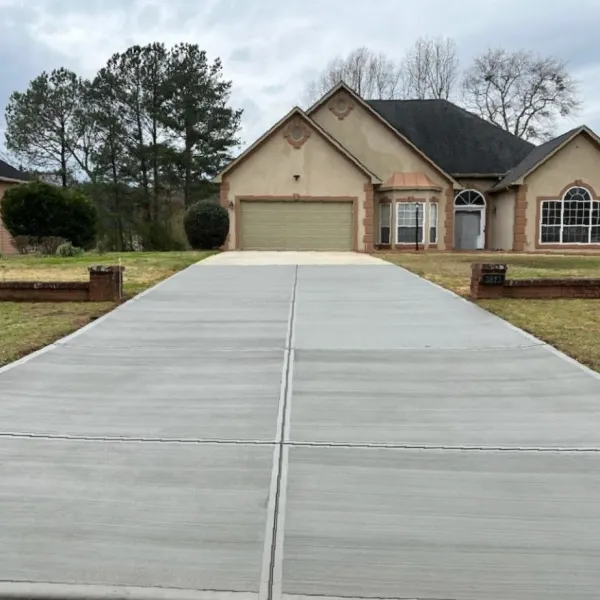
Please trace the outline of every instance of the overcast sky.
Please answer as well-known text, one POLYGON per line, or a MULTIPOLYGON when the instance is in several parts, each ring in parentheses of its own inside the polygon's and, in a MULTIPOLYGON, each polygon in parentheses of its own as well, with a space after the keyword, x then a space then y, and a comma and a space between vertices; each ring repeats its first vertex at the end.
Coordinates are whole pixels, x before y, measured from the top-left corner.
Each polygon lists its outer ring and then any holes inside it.
POLYGON ((398 58, 418 37, 444 35, 456 39, 462 66, 491 45, 509 48, 525 48, 559 56, 568 62, 572 72, 581 80, 584 108, 576 118, 560 124, 558 133, 584 122, 600 133, 600 0, 460 0, 209 0, 87 0, 0 0, 0 104, 4 107, 12 90, 25 90, 29 81, 41 71, 64 66, 91 77, 113 52, 125 50, 129 45, 160 41, 168 45, 182 41, 197 43, 212 57, 221 57, 227 78, 234 81, 233 104, 244 109, 243 136, 245 142, 252 141, 303 99, 305 85, 331 57, 363 45, 398 58))

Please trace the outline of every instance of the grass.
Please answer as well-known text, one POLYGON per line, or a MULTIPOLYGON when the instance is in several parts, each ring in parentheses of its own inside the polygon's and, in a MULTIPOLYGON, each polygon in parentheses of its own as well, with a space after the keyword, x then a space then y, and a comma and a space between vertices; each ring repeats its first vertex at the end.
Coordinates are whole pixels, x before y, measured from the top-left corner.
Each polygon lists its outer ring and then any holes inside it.
MULTIPOLYGON (((118 264, 120 260, 125 269, 124 276, 124 297, 131 297, 180 270, 213 253, 207 252, 142 252, 132 253, 87 254, 80 257, 67 258, 26 256, 16 256, 0 259, 0 281, 88 281, 88 266, 96 264, 118 264)), ((22 303, 0 302, 0 365, 11 362, 68 334, 114 308, 115 303, 22 303)))
MULTIPOLYGON (((524 300, 500 299, 478 301, 479 305, 559 349, 579 361, 600 372, 600 300, 561 299, 553 300, 524 300)), ((508 264, 508 278, 577 277, 600 277, 600 256, 564 255, 521 255, 494 253, 458 254, 415 253, 411 254, 390 254, 381 256, 390 262, 402 266, 463 296, 469 293, 470 265, 474 262, 499 262, 508 264)))
POLYGON ((125 267, 124 278, 124 292, 126 296, 132 296, 180 270, 208 256, 209 252, 148 252, 95 254, 91 253, 71 258, 26 256, 12 256, 0 260, 0 281, 88 281, 88 267, 97 264, 121 264, 125 267))

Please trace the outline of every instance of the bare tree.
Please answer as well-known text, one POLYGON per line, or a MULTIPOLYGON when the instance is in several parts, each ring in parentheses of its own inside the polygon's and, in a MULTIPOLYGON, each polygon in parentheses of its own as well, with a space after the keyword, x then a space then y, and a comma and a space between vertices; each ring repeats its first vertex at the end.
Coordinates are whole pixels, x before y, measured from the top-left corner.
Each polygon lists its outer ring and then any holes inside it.
POLYGON ((552 137, 554 126, 559 118, 575 114, 581 105, 577 80, 568 72, 565 62, 555 57, 543 57, 528 51, 509 52, 503 49, 490 49, 483 56, 476 58, 472 67, 466 72, 463 82, 463 99, 466 107, 517 136, 527 140, 542 141, 552 137))
POLYGON ((344 57, 338 56, 329 61, 325 68, 317 78, 307 86, 306 97, 308 103, 313 103, 341 81, 343 81, 361 96, 370 99, 393 99, 401 96, 401 74, 402 68, 400 63, 396 63, 382 53, 376 53, 365 47, 361 47, 354 50, 344 57))
POLYGON ((403 77, 403 95, 408 98, 417 99, 449 99, 453 92, 458 79, 458 61, 455 42, 451 39, 442 37, 434 38, 423 37, 418 39, 412 48, 408 50, 404 59, 402 71, 403 77))

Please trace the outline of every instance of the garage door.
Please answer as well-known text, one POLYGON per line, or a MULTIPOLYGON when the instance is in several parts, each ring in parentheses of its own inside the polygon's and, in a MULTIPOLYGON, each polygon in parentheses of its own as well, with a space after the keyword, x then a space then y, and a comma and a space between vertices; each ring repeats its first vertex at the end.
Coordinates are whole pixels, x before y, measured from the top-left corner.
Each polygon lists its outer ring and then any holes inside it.
POLYGON ((342 251, 353 250, 353 202, 313 202, 295 201, 279 202, 241 201, 240 248, 248 250, 331 250, 342 251))

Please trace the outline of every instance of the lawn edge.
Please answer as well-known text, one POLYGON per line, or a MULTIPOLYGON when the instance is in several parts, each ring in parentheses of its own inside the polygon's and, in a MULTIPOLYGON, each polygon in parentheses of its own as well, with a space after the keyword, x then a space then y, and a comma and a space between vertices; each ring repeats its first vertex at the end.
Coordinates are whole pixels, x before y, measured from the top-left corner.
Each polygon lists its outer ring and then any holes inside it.
POLYGON ((26 363, 34 358, 63 345, 102 322, 119 309, 136 301, 189 269, 198 265, 208 257, 205 257, 200 260, 193 263, 179 270, 142 291, 123 302, 116 304, 96 319, 78 328, 64 336, 58 338, 52 342, 0 367, 0 375, 13 368, 26 363))
POLYGON ((393 265, 399 268, 403 269, 412 275, 421 279, 427 283, 460 300, 467 303, 479 310, 491 315, 500 321, 506 326, 530 340, 541 346, 546 347, 549 351, 565 361, 578 367, 585 372, 600 380, 600 373, 594 370, 590 367, 578 361, 564 352, 555 347, 548 342, 517 326, 493 312, 488 310, 472 301, 467 297, 461 295, 452 290, 416 273, 409 268, 398 265, 393 265))

